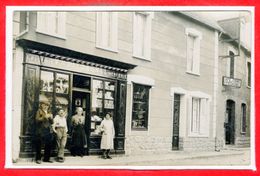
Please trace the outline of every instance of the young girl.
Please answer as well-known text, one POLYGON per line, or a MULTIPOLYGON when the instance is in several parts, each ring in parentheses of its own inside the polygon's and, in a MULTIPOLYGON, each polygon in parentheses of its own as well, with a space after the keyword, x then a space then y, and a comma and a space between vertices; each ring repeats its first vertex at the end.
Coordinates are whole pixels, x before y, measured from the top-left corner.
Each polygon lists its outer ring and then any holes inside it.
POLYGON ((67 139, 67 133, 68 131, 66 119, 66 114, 64 110, 62 109, 58 109, 58 114, 55 116, 53 126, 53 130, 56 134, 56 139, 58 152, 57 161, 60 162, 64 162, 64 150, 66 145, 67 139))
POLYGON ((102 121, 100 127, 102 132, 101 147, 102 151, 103 149, 103 158, 106 159, 113 159, 109 155, 110 150, 114 148, 114 141, 115 133, 113 121, 112 121, 110 113, 107 113, 104 120, 102 121))
POLYGON ((72 141, 71 154, 74 156, 78 155, 79 156, 83 157, 85 153, 85 149, 87 144, 85 131, 84 127, 85 123, 85 117, 81 114, 83 114, 83 109, 80 107, 79 106, 76 110, 76 114, 72 117, 72 141))

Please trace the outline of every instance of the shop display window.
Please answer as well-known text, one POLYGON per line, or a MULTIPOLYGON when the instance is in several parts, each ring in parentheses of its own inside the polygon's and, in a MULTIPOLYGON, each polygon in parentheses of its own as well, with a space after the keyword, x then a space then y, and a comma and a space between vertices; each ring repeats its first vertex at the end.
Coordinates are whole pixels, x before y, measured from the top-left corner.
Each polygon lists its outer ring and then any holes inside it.
POLYGON ((92 100, 91 119, 91 135, 100 135, 100 131, 99 127, 101 122, 106 114, 107 113, 111 113, 113 118, 115 106, 115 82, 111 81, 95 80, 96 79, 93 80, 92 91, 93 91, 92 96, 92 100))
POLYGON ((138 84, 133 84, 133 98, 132 117, 132 129, 141 130, 147 130, 148 126, 148 122, 149 104, 149 91, 151 87, 149 86, 142 85, 138 84))

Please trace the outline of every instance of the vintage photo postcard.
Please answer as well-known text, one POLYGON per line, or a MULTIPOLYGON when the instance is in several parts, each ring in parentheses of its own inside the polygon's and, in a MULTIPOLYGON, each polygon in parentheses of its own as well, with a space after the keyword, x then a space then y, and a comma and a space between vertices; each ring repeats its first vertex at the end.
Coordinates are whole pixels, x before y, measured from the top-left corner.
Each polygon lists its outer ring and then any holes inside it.
POLYGON ((6 168, 23 168, 98 169, 102 168, 115 169, 238 169, 255 170, 255 140, 254 87, 254 7, 106 7, 85 7, 9 6, 6 12, 7 39, 6 76, 6 168))

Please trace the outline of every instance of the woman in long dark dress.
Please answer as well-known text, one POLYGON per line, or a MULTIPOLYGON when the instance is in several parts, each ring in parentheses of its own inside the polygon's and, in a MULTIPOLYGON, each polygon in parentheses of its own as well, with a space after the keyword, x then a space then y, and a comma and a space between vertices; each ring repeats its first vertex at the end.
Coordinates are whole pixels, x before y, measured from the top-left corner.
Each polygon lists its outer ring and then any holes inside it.
POLYGON ((85 153, 85 149, 87 144, 85 130, 84 131, 85 117, 81 114, 83 114, 83 109, 80 107, 79 106, 76 110, 76 114, 73 116, 72 117, 72 139, 71 154, 74 156, 79 156, 83 157, 85 153))

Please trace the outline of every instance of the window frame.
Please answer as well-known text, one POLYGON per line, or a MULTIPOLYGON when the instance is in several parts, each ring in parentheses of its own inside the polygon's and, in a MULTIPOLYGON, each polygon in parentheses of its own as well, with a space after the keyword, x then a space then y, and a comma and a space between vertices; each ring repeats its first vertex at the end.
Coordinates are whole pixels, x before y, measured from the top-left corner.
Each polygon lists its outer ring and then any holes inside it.
POLYGON ((145 132, 149 131, 149 125, 150 119, 149 121, 150 115, 150 108, 151 94, 151 90, 152 86, 143 84, 137 83, 132 82, 132 94, 131 111, 131 116, 130 127, 131 131, 147 131, 145 132), (134 103, 134 87, 135 85, 142 86, 144 86, 148 88, 148 99, 146 100, 147 108, 146 117, 144 118, 146 126, 143 127, 145 128, 139 128, 133 127, 133 123, 134 117, 133 119, 134 103))
POLYGON ((202 33, 196 29, 192 28, 187 28, 185 29, 186 39, 186 59, 187 63, 186 68, 186 73, 198 76, 200 76, 200 55, 201 43, 200 45, 202 38, 202 33), (189 37, 193 37, 194 39, 194 45, 192 54, 190 54, 189 48, 191 48, 187 45, 189 45, 189 37), (192 70, 190 70, 189 61, 190 60, 189 56, 192 55, 192 70))
POLYGON ((246 77, 246 84, 248 88, 251 88, 252 82, 252 75, 251 77, 252 70, 252 66, 251 61, 247 60, 246 63, 246 74, 247 72, 246 77), (250 64, 250 71, 249 73, 248 64, 250 64), (250 83, 249 80, 249 76, 250 78, 250 83))
POLYGON ((151 61, 151 36, 152 24, 152 20, 154 16, 154 13, 152 12, 145 12, 139 11, 137 12, 133 12, 133 57, 136 58, 148 61, 151 61), (144 33, 143 40, 143 47, 142 45, 143 51, 143 55, 140 53, 138 49, 141 44, 140 43, 139 38, 140 40, 139 34, 140 36, 142 32, 140 32, 140 27, 137 22, 138 16, 138 15, 142 15, 145 16, 144 27, 143 25, 144 30, 143 35, 144 33))
POLYGON ((189 103, 188 108, 189 126, 188 133, 188 137, 209 137, 210 133, 210 104, 211 100, 210 96, 204 95, 204 93, 195 92, 191 92, 189 97, 188 99, 189 103), (200 111, 199 109, 200 115, 199 120, 198 125, 199 123, 199 127, 198 131, 192 131, 192 124, 193 118, 192 114, 193 110, 193 101, 191 101, 195 98, 195 99, 199 99, 200 103, 200 111), (200 94, 202 95, 199 95, 200 94))
POLYGON ((247 119, 247 107, 246 103, 242 103, 241 106, 241 134, 246 134, 247 130, 247 121, 246 123, 247 119), (245 129, 245 131, 242 130, 245 129), (245 121, 245 125, 244 123, 245 121))
POLYGON ((37 11, 37 17, 36 28, 36 32, 39 33, 51 36, 62 39, 66 39, 66 12, 55 11, 56 15, 55 20, 57 20, 56 23, 57 30, 59 30, 59 32, 52 32, 56 30, 55 29, 50 31, 50 25, 52 25, 48 23, 46 26, 44 22, 48 19, 45 18, 50 18, 50 16, 47 16, 52 14, 49 14, 54 12, 51 12, 37 11), (41 20, 39 19, 42 18, 41 20))
POLYGON ((96 48, 97 48, 113 52, 117 53, 118 51, 118 12, 96 12, 96 48), (103 22, 102 21, 102 17, 104 14, 105 13, 109 13, 111 20, 110 24, 109 22, 108 24, 111 30, 112 31, 110 35, 102 33, 103 30, 102 29, 103 22), (109 45, 107 46, 103 45, 102 41, 104 40, 102 39, 104 35, 109 35, 107 36, 110 41, 109 45))

